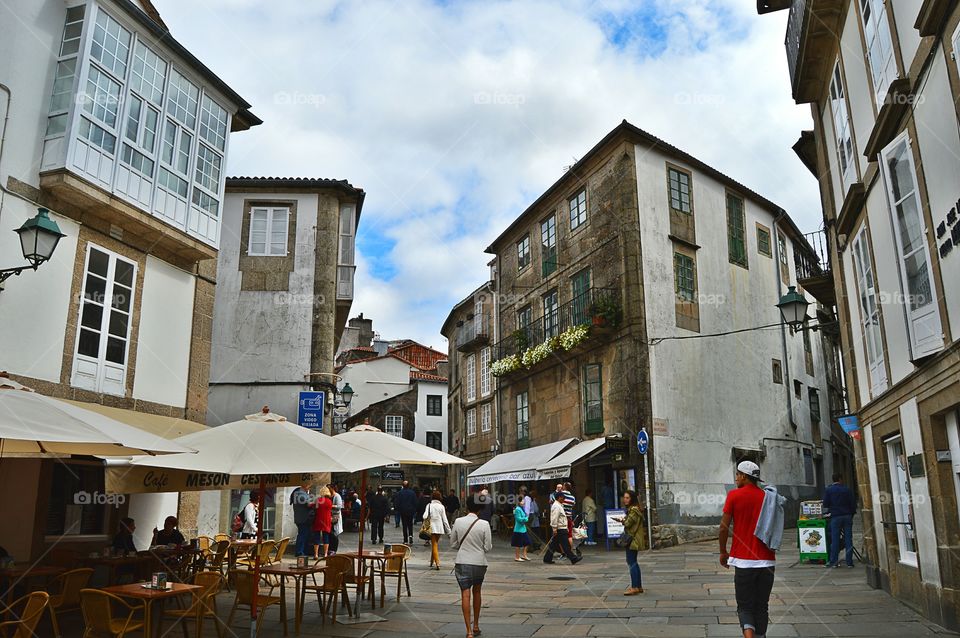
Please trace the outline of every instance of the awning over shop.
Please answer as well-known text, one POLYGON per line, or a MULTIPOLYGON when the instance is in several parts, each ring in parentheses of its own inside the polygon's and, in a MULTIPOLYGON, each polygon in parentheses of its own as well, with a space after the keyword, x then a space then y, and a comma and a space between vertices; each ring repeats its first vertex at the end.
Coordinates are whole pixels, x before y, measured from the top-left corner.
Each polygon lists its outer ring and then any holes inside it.
POLYGON ((537 480, 566 478, 570 476, 572 465, 597 453, 603 448, 606 442, 606 438, 598 438, 590 440, 583 441, 573 446, 546 462, 537 466, 537 480))
POLYGON ((513 481, 526 481, 537 480, 537 467, 545 464, 572 444, 578 439, 570 438, 551 443, 505 453, 497 455, 468 475, 468 485, 480 485, 493 483, 506 480, 513 481))

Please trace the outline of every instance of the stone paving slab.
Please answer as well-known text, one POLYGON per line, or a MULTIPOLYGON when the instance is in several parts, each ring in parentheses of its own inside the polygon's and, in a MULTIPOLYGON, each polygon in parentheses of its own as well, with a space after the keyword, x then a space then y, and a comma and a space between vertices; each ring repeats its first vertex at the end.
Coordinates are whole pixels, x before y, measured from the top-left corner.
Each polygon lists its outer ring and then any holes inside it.
MULTIPOLYGON (((481 626, 488 638, 621 637, 723 638, 739 636, 732 571, 719 566, 713 543, 689 545, 640 554, 645 594, 633 597, 621 596, 629 580, 623 553, 597 547, 583 548, 584 560, 574 567, 567 564, 544 565, 538 560, 516 564, 507 541, 497 538, 484 586, 481 626)), ((797 548, 786 548, 779 554, 774 589, 770 600, 771 623, 769 637, 908 637, 952 634, 928 621, 883 591, 868 588, 862 569, 827 569, 814 565, 797 565, 797 548)), ((417 543, 409 566, 412 598, 404 594, 398 603, 388 582, 385 607, 372 610, 385 622, 344 625, 322 624, 315 597, 307 599, 302 636, 345 638, 440 638, 465 636, 458 587, 450 571, 455 553, 444 546, 441 558, 446 567, 440 571, 427 570, 429 552, 417 543)), ((284 635, 275 608, 267 612, 261 637, 278 638, 284 635)), ((63 638, 80 638, 83 629, 80 614, 68 615, 63 638)), ((239 616, 224 638, 248 637, 249 633, 245 618, 239 616)), ((217 600, 220 613, 225 617, 233 602, 234 593, 224 591, 217 600)), ((293 637, 293 593, 288 591, 288 623, 293 637)), ((179 627, 165 626, 163 638, 175 638, 182 635, 179 627)), ((53 635, 46 618, 36 634, 41 637, 53 635)), ((218 634, 208 621, 201 638, 214 638, 218 634)), ((355 542, 355 533, 341 537, 344 550, 355 542)), ((371 613, 369 601, 362 602, 361 612, 371 613)), ((196 635, 191 623, 189 636, 196 635)))

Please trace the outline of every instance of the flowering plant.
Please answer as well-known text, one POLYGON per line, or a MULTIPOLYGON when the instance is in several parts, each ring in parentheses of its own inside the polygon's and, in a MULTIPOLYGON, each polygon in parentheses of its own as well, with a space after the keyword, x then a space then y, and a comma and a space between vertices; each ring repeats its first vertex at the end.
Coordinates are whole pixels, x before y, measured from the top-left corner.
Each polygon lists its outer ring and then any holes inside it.
POLYGON ((553 351, 550 341, 542 343, 527 350, 523 353, 522 358, 523 365, 529 368, 547 358, 553 351))
POLYGON ((589 330, 587 324, 581 324, 569 328, 559 336, 559 342, 561 347, 567 351, 571 350, 585 340, 589 334, 589 330))
POLYGON ((510 355, 508 356, 493 362, 490 366, 491 374, 498 377, 509 373, 519 369, 523 366, 520 357, 517 355, 510 355))

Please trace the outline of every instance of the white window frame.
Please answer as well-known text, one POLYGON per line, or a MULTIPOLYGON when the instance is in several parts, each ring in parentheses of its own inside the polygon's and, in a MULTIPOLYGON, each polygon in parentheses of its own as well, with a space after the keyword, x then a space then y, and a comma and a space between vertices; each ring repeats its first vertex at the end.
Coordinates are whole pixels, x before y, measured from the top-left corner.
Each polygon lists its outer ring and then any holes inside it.
POLYGON ((467 401, 475 401, 477 397, 476 378, 476 358, 474 354, 469 354, 466 359, 466 395, 467 401))
POLYGON ((138 271, 137 263, 121 256, 93 243, 88 243, 85 253, 83 272, 83 280, 77 318, 77 327, 75 341, 73 348, 73 366, 71 376, 71 386, 96 392, 120 396, 126 396, 126 378, 129 365, 129 352, 135 307, 138 271), (87 284, 91 254, 93 250, 105 254, 108 258, 106 281, 102 300, 94 303, 102 308, 99 335, 98 355, 94 357, 79 353, 80 340, 83 332, 83 313, 88 297, 87 284), (111 308, 112 304, 107 302, 118 296, 117 286, 123 286, 115 280, 116 267, 118 261, 124 262, 132 267, 132 274, 129 303, 126 310, 127 324, 124 338, 124 349, 123 364, 106 360, 106 352, 109 339, 122 337, 110 333, 111 308))
POLYGON ((524 440, 529 441, 529 398, 528 391, 524 391, 516 394, 516 403, 517 433, 518 440, 524 440))
POLYGON ((479 335, 483 333, 482 319, 483 313, 483 302, 481 298, 475 299, 474 312, 474 334, 479 335))
POLYGON ((474 436, 477 434, 476 423, 476 408, 471 408, 466 411, 465 422, 466 420, 466 428, 467 436, 474 436))
POLYGON ((887 389, 888 384, 879 299, 872 259, 872 252, 865 225, 856 236, 852 244, 855 282, 860 313, 860 321, 864 342, 864 350, 869 378, 869 386, 871 397, 876 397, 887 389))
POLYGON ((403 415, 385 415, 384 428, 385 433, 395 436, 399 438, 403 438, 403 415))
POLYGON ((587 223, 589 214, 587 198, 586 187, 582 187, 572 196, 568 198, 568 206, 570 222, 570 229, 572 231, 587 223))
POLYGON ((951 38, 952 47, 953 53, 953 58, 955 63, 957 67, 958 72, 960 72, 960 25, 958 25, 951 38))
POLYGON ((528 234, 516 242, 517 255, 518 261, 518 271, 522 271, 530 265, 531 261, 530 235, 528 234))
POLYGON ((852 130, 846 98, 846 89, 843 79, 840 58, 838 57, 835 62, 829 90, 830 106, 833 120, 834 136, 843 191, 844 195, 850 186, 857 180, 858 174, 852 140, 852 130))
POLYGON ((481 432, 486 433, 491 431, 492 427, 491 406, 489 402, 482 405, 481 410, 481 432))
POLYGON ((88 6, 81 5, 76 7, 68 7, 67 12, 79 9, 82 13, 80 19, 69 22, 65 19, 55 67, 55 80, 51 91, 47 124, 44 135, 45 139, 64 137, 69 129, 69 118, 78 92, 77 88, 81 73, 81 54, 86 38, 88 6), (68 29, 79 24, 80 32, 71 31, 68 38, 68 29), (67 48, 67 42, 75 44, 75 50, 72 45, 67 48), (72 73, 67 71, 72 64, 72 73))
POLYGON ((899 562, 915 567, 919 564, 916 550, 917 542, 912 519, 912 489, 907 469, 907 463, 905 449, 900 434, 883 441, 886 450, 891 482, 891 496, 896 522, 899 554, 899 562), (906 549, 908 542, 914 550, 906 549))
POLYGON ((883 105, 883 101, 891 82, 898 77, 898 71, 894 54, 890 25, 885 0, 858 0, 866 47, 867 64, 873 82, 875 99, 878 111, 883 105))
POLYGON ((913 360, 941 350, 943 346, 942 327, 936 288, 927 238, 928 230, 919 194, 919 186, 911 141, 906 131, 899 136, 881 152, 881 169, 886 189, 901 282, 901 286, 913 360), (930 300, 920 308, 912 308, 913 296, 910 290, 906 266, 906 261, 922 252, 928 280, 930 300), (919 245, 908 255, 903 254, 903 240, 897 212, 898 206, 912 197, 920 235, 919 245), (904 155, 909 164, 910 174, 914 183, 912 191, 897 201, 894 195, 888 161, 902 146, 905 150, 904 155))
POLYGON ((275 257, 284 257, 288 255, 288 243, 290 216, 290 207, 275 207, 255 206, 250 209, 250 216, 247 251, 248 256, 275 257), (261 252, 254 249, 254 229, 255 213, 266 213, 266 221, 264 244, 264 248, 261 252), (284 213, 284 220, 282 225, 283 239, 283 252, 273 252, 273 243, 271 239, 276 230, 275 225, 279 223, 278 213, 284 213))
POLYGON ((490 371, 491 355, 491 349, 488 345, 481 350, 480 365, 480 391, 482 398, 491 394, 491 375, 490 371))
POLYGON ((559 335, 559 325, 560 321, 559 310, 559 294, 557 288, 542 296, 542 304, 543 332, 544 338, 548 338, 559 335))

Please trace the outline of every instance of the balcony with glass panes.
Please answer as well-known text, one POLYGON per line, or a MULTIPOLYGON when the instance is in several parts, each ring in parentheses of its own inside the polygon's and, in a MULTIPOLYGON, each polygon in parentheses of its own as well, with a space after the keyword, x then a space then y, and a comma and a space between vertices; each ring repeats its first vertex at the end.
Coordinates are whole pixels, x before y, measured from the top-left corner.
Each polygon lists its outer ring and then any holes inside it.
POLYGON ((68 8, 58 54, 41 159, 41 188, 91 214, 135 237, 151 237, 153 246, 190 260, 215 257, 219 236, 224 184, 224 166, 232 112, 239 108, 211 84, 204 82, 196 70, 165 49, 126 13, 92 2, 68 8))

